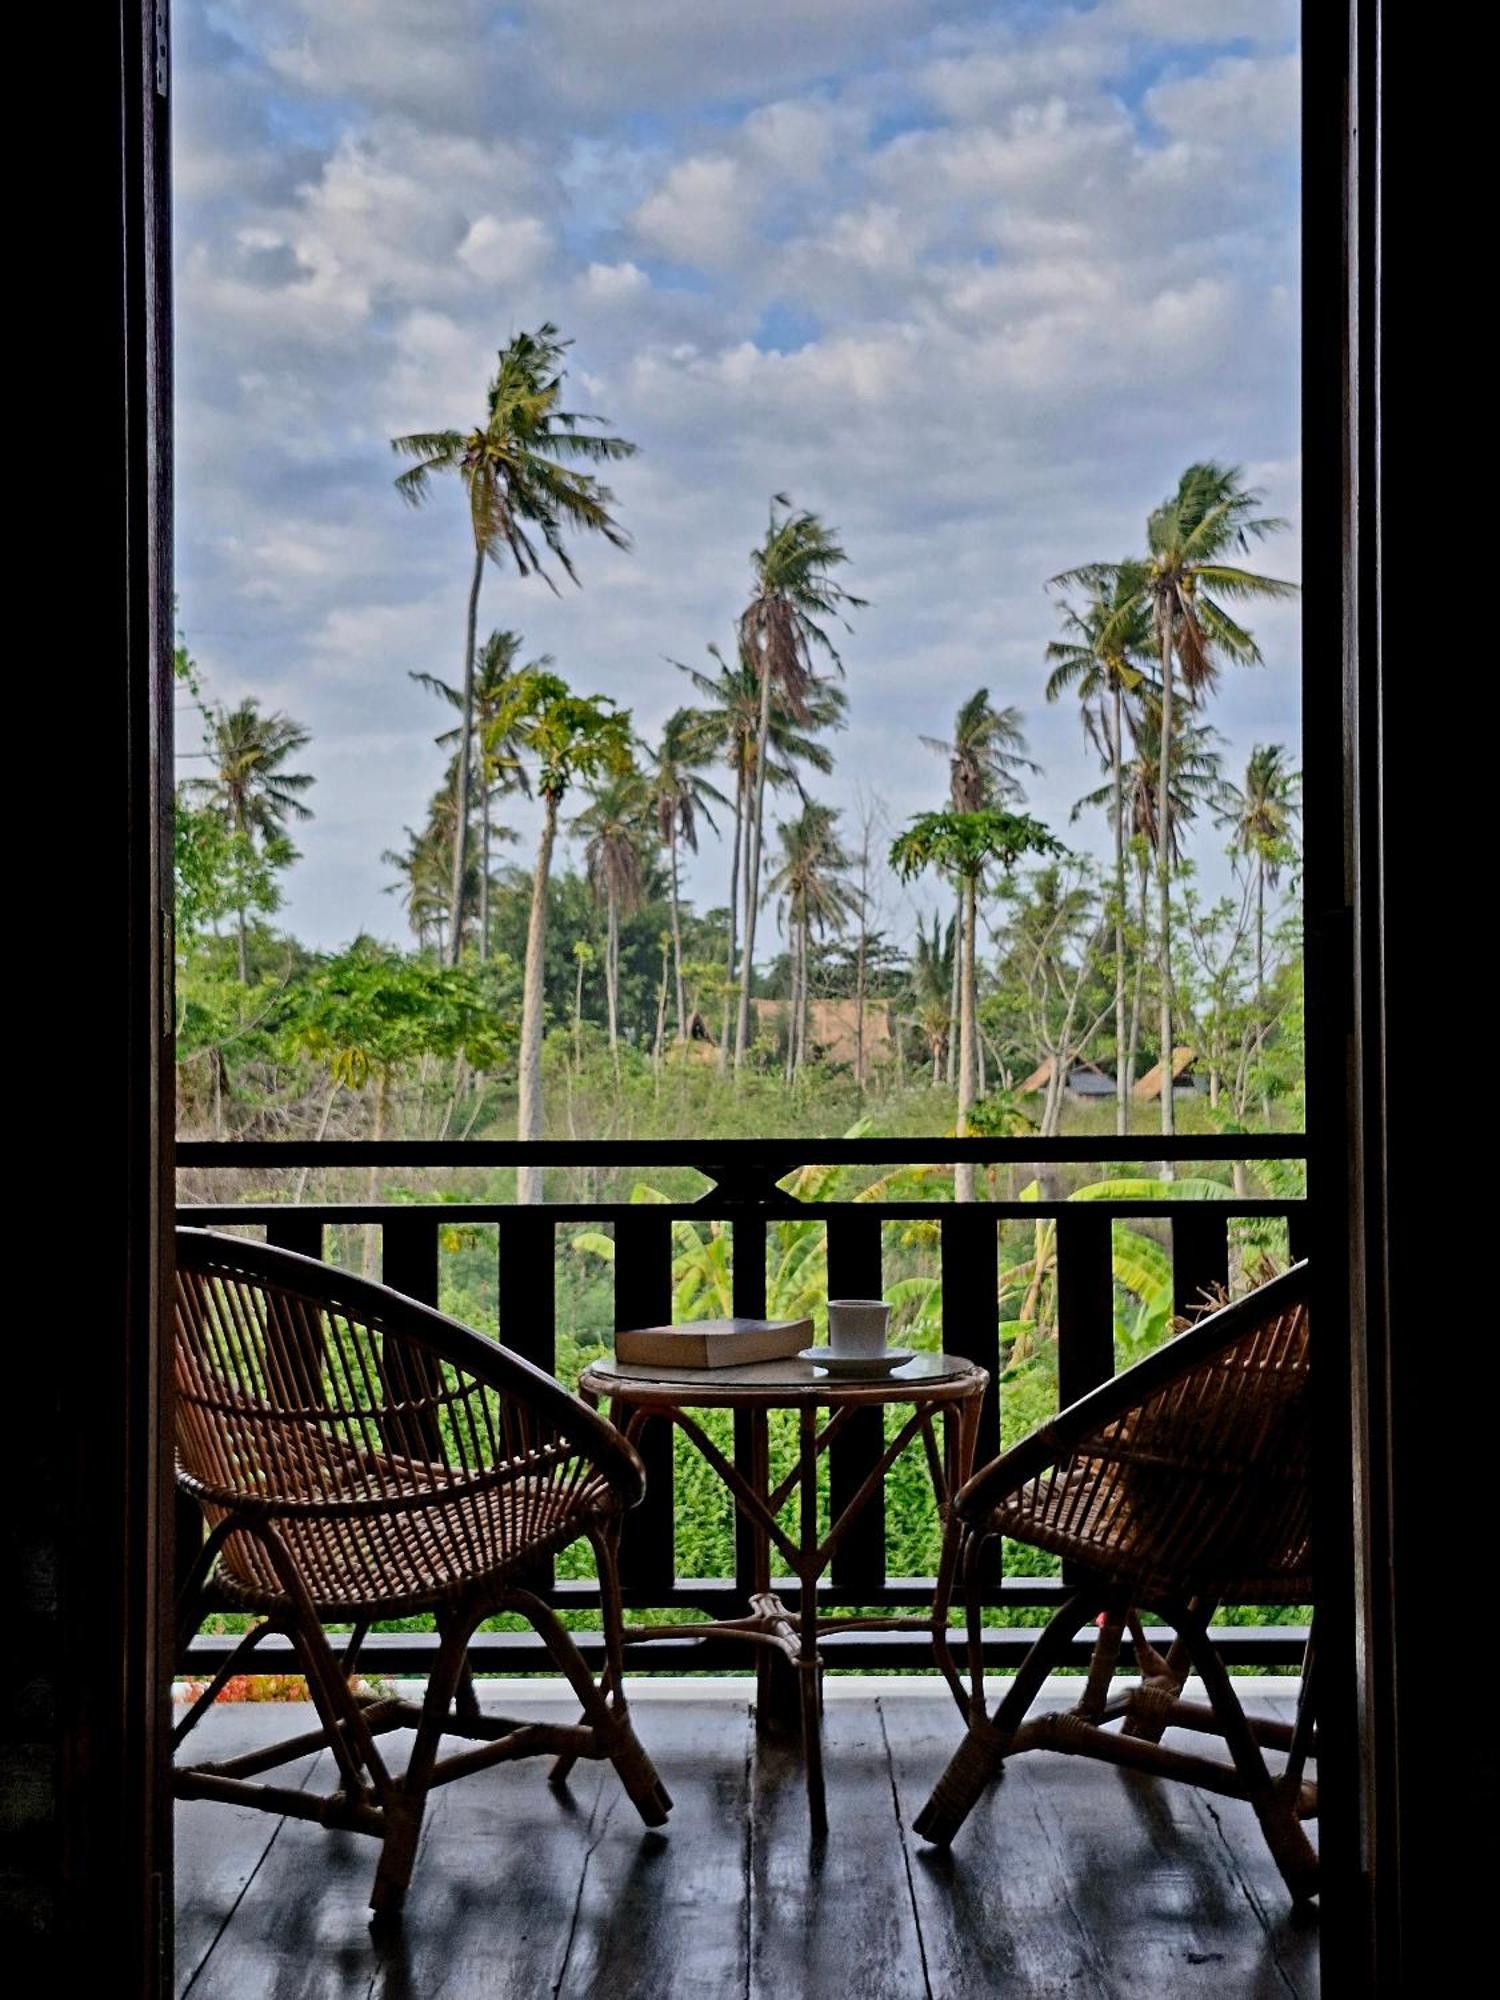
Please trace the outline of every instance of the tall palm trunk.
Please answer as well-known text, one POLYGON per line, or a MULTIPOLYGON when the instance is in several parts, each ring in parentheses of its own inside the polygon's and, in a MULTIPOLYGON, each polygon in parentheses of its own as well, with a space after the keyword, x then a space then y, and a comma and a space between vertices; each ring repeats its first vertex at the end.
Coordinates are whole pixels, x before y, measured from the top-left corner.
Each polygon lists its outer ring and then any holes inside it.
MULTIPOLYGON (((385 1138, 391 1073, 389 1064, 378 1067, 371 1144, 377 1145, 385 1138)), ((377 1277, 381 1233, 378 1225, 372 1224, 365 1228, 362 1255, 362 1276, 371 1279, 377 1277)), ((380 1171, 377 1165, 368 1169, 366 1179, 366 1201, 372 1204, 378 1201, 380 1189, 380 1171)))
MULTIPOLYGON (((1172 848, 1171 779, 1172 685, 1173 648, 1170 616, 1163 615, 1160 642, 1161 676, 1161 727, 1157 834, 1160 1006, 1161 1133, 1166 1139, 1175 1135, 1174 1031, 1171 951, 1171 856, 1172 848)), ((1169 1168, 1164 1177, 1173 1178, 1169 1168)))
POLYGON ((964 928, 964 905, 961 884, 955 909, 953 960, 951 987, 949 1028, 946 1061, 946 1080, 951 1089, 956 1081, 959 1044, 959 1029, 961 1010, 961 974, 964 928))
MULTIPOLYGON (((958 1096, 956 1130, 959 1137, 968 1137, 970 1113, 974 1099, 974 1039, 976 984, 974 946, 977 887, 975 876, 966 876, 963 880, 961 905, 962 927, 958 1072, 958 1096)), ((955 1166, 955 1201, 970 1202, 974 1199, 975 1171, 972 1162, 962 1162, 955 1166)))
POLYGON ((757 758, 754 807, 750 832, 750 848, 744 920, 744 939, 736 1032, 735 1073, 739 1075, 749 1042, 750 986, 752 981, 756 922, 761 862, 770 723, 771 689, 769 662, 762 662, 761 699, 757 738, 757 758))
POLYGON ((799 1026, 799 1068, 804 1067, 809 1059, 810 1033, 810 926, 804 910, 800 942, 801 988, 799 1026))
POLYGON ((1125 939, 1126 857, 1122 745, 1123 706, 1120 682, 1115 676, 1113 690, 1113 725, 1111 747, 1115 864, 1115 914, 1114 931, 1116 1059, 1116 1130, 1121 1136, 1129 1132, 1129 1094, 1133 1084, 1133 1052, 1128 1046, 1125 939))
MULTIPOLYGON (((1256 913, 1256 962, 1257 1014, 1254 1044, 1256 1062, 1260 1061, 1266 1036, 1268 1015, 1266 991, 1264 934, 1265 863, 1263 855, 1257 857, 1256 913)), ((1263 1123, 1270 1125, 1270 1093, 1262 1086, 1263 1123)))
POLYGON ((1127 1068, 1133 1080, 1139 1051, 1145 967, 1149 937, 1149 865, 1143 855, 1138 864, 1136 913, 1140 933, 1141 945, 1137 954, 1132 989, 1127 1057, 1127 1068))
MULTIPOLYGON (((550 793, 544 799, 544 815, 534 871, 525 956, 519 1064, 517 1135, 521 1141, 539 1141, 543 1130, 541 1060, 544 996, 544 965, 550 868, 556 833, 558 802, 550 793)), ((542 1200, 542 1169, 527 1165, 517 1170, 517 1202, 532 1205, 542 1200)))
POLYGON ((478 609, 483 576, 484 551, 480 547, 475 554, 475 565, 468 599, 462 705, 455 777, 455 816, 452 875, 450 896, 451 916, 448 962, 457 966, 461 955, 463 928, 463 889, 466 866, 470 787, 470 767, 478 609))
MULTIPOLYGON (((247 944, 247 912, 245 902, 242 896, 236 907, 237 945, 237 971, 239 983, 243 986, 248 984, 247 944)), ((249 839, 242 805, 237 805, 234 811, 234 826, 241 839, 249 839)))
POLYGON ((619 945, 618 898, 612 880, 607 893, 606 999, 610 1050, 618 1074, 618 961, 619 945))
POLYGON ((860 926, 856 964, 855 1019, 855 1080, 857 1090, 862 1096, 865 1086, 866 969, 868 932, 868 881, 870 850, 870 831, 868 817, 863 828, 860 886, 860 926))
POLYGON ((669 841, 670 855, 670 913, 678 1039, 686 1040, 687 1025, 681 940, 678 835, 677 821, 674 814, 669 841))
POLYGON ((491 791, 487 771, 481 765, 481 811, 482 815, 481 868, 479 903, 480 961, 488 961, 490 945, 490 877, 492 832, 491 809, 491 791))
POLYGON ((669 962, 668 947, 664 944, 657 1000, 655 1035, 653 1050, 653 1067, 654 1089, 659 1094, 664 1045, 669 973, 669 962))
POLYGON ((734 831, 732 848, 731 891, 729 902, 729 930, 726 966, 726 983, 721 1016, 721 1034, 717 1065, 721 1072, 727 1070, 729 1060, 734 986, 737 972, 738 922, 741 892, 741 858, 744 812, 745 780, 743 770, 737 770, 734 806, 734 831))
POLYGON ((789 1088, 795 1083, 799 1042, 798 1027, 800 1003, 799 952, 800 939, 794 907, 790 922, 788 935, 789 985, 789 997, 786 1010, 786 1032, 785 1081, 789 1088))

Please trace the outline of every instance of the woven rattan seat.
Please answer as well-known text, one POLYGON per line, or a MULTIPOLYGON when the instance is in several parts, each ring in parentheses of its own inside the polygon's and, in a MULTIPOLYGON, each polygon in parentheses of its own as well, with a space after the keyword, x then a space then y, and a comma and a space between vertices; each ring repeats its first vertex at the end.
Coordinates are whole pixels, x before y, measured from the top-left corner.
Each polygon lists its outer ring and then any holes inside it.
POLYGON ((224 1684, 272 1631, 291 1639, 322 1725, 319 1732, 221 1764, 177 1767, 178 1796, 231 1800, 372 1833, 383 1842, 371 1907, 391 1916, 404 1898, 428 1789, 453 1777, 522 1755, 553 1752, 559 1782, 578 1757, 609 1758, 648 1825, 662 1823, 670 1803, 632 1729, 624 1695, 617 1554, 620 1519, 645 1491, 640 1459, 610 1423, 518 1356, 414 1301, 306 1257, 206 1232, 178 1232, 176 1305, 178 1489, 196 1504, 204 1534, 184 1582, 179 1622, 183 1645, 213 1609, 261 1614, 174 1734, 180 1743, 224 1684), (482 1715, 466 1665, 467 1642, 480 1620, 507 1610, 529 1618, 579 1698, 578 1726, 501 1722, 482 1715), (434 1613, 442 1639, 424 1703, 356 1699, 349 1681, 371 1622, 434 1613), (580 1539, 590 1542, 598 1565, 606 1664, 598 1685, 535 1584, 538 1563, 580 1539), (333 1751, 342 1783, 331 1797, 250 1781, 320 1745, 333 1751), (404 1774, 391 1778, 375 1739, 406 1725, 418 1732, 404 1774), (441 1735, 471 1736, 484 1747, 437 1759, 441 1735), (353 1626, 341 1658, 333 1655, 324 1622, 353 1626))
POLYGON ((974 1476, 955 1498, 940 1578, 940 1631, 946 1630, 946 1595, 961 1576, 968 1596, 970 1689, 967 1734, 915 1825, 926 1838, 946 1845, 1006 1758, 1030 1747, 1051 1747, 1190 1781, 1252 1801, 1287 1884, 1299 1899, 1316 1889, 1316 1856, 1301 1823, 1316 1811, 1316 1787, 1302 1775, 1313 1748, 1312 1661, 1309 1647, 1295 1727, 1247 1719, 1207 1631, 1211 1614, 1220 1602, 1303 1603, 1314 1595, 1309 1472, 1311 1431, 1307 1266, 1302 1264, 1247 1297, 1209 1313, 1174 1340, 1038 1429, 974 1476), (1061 1556, 1075 1587, 1037 1641, 992 1717, 985 1703, 982 1656, 981 1552, 1002 1535, 1061 1556), (1025 1720, 1041 1684, 1081 1628, 1093 1620, 1100 1629, 1082 1698, 1067 1715, 1025 1720), (1174 1751, 1159 1740, 1171 1725, 1223 1736, 1232 1756, 1228 1765, 1174 1751), (1116 1698, 1110 1686, 1126 1630, 1131 1634, 1140 1683, 1116 1698), (1141 1609, 1161 1615, 1179 1636, 1164 1658, 1145 1639, 1141 1609), (1205 1682, 1209 1707, 1180 1699, 1190 1669, 1205 1682), (1266 1746, 1288 1753, 1282 1773, 1272 1776, 1261 1753, 1266 1746))
MULTIPOLYGON (((336 1538, 319 1522, 282 1517, 279 1537, 307 1586, 318 1618, 336 1622, 359 1614, 372 1622, 434 1610, 488 1586, 501 1587, 508 1574, 587 1535, 592 1519, 608 1507, 608 1488, 586 1483, 565 1507, 537 1497, 526 1483, 493 1486, 433 1502, 430 1495, 401 1513, 379 1509, 342 1518, 336 1538)), ((231 1534, 224 1540, 213 1593, 238 1610, 275 1611, 286 1607, 286 1595, 262 1545, 253 1536, 231 1534)))

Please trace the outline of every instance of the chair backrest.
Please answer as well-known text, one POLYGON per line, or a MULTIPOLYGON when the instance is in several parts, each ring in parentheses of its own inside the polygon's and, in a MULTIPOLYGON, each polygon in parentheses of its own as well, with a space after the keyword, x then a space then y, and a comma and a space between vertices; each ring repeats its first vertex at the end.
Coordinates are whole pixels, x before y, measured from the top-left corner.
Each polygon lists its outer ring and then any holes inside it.
MULTIPOLYGON (((974 1488, 1013 1494, 1021 1510, 1059 1525, 1078 1553, 1104 1569, 1148 1573, 1168 1585, 1224 1595, 1248 1587, 1282 1599, 1306 1595, 1312 1575, 1310 1466, 1312 1435, 1306 1263, 1237 1301, 1204 1316, 1188 1330, 1068 1409, 975 1479, 974 1488)), ((968 1505, 990 1504, 982 1490, 967 1496, 968 1505)))
POLYGON ((406 1507, 425 1492, 435 1500, 504 1477, 535 1476, 574 1457, 579 1431, 609 1428, 522 1359, 401 1295, 292 1253, 207 1232, 178 1232, 176 1307, 177 1455, 183 1480, 208 1504, 280 1515, 305 1509, 348 1514, 392 1503, 406 1507))
POLYGON ((1112 1465, 1132 1517, 1135 1536, 1155 1567, 1204 1588, 1237 1589, 1259 1582, 1284 1590, 1305 1588, 1311 1577, 1310 1468, 1311 1443, 1310 1354, 1306 1301, 1289 1302, 1078 1443, 1075 1457, 1112 1465))

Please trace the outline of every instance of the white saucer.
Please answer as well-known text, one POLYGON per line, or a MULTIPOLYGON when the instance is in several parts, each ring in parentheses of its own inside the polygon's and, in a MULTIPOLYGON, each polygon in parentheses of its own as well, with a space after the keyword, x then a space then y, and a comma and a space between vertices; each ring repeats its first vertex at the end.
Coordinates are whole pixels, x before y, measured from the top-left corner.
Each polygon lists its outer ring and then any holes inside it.
POLYGON ((877 1354, 844 1356, 835 1354, 826 1346, 803 1349, 796 1358, 820 1368, 832 1375, 843 1377, 866 1377, 877 1378, 886 1376, 915 1358, 915 1351, 902 1348, 888 1348, 877 1354))

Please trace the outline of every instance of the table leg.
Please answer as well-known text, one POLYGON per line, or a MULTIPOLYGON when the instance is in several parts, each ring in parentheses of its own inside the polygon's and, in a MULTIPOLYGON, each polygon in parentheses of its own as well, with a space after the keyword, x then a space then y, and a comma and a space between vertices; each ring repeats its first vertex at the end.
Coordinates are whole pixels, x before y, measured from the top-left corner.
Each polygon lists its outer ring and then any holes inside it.
POLYGON ((811 1830, 816 1835, 827 1833, 827 1819, 822 1750, 822 1664, 818 1649, 818 1614, 816 1594, 819 1534, 817 1479, 818 1412, 814 1406, 803 1406, 799 1411, 800 1492, 799 1579, 801 1586, 800 1629, 801 1645, 797 1671, 800 1683, 803 1751, 811 1830))
MULTIPOLYGON (((784 1656, 768 1646, 755 1647, 757 1729, 777 1731, 796 1727, 795 1706, 787 1701, 791 1679, 784 1656)), ((770 1492, 770 1474, 768 1412, 760 1407, 745 1411, 748 1435, 747 1481, 756 1495, 766 1502, 770 1492)), ((750 1546, 750 1601, 753 1607, 763 1604, 771 1595, 770 1540, 763 1525, 744 1510, 737 1508, 738 1518, 743 1522, 750 1546)))

